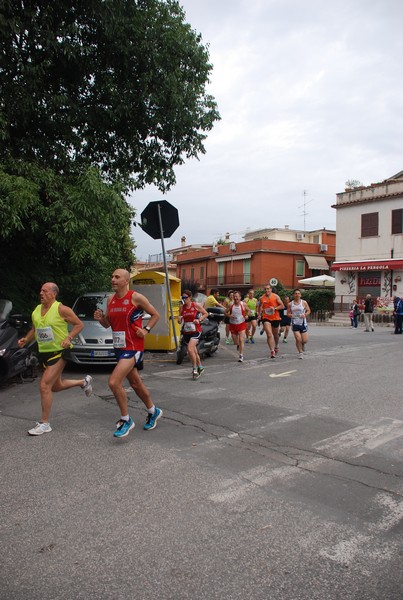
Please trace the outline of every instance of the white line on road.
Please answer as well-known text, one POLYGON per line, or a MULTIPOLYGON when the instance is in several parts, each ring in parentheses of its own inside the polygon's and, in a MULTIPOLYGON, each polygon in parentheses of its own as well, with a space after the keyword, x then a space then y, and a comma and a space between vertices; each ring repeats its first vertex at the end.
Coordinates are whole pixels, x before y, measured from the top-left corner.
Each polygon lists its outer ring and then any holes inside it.
POLYGON ((344 456, 357 457, 363 454, 368 450, 372 450, 393 440, 403 436, 403 421, 386 418, 382 418, 374 422, 345 431, 335 436, 330 437, 320 441, 313 446, 318 450, 323 451, 339 456, 344 456))

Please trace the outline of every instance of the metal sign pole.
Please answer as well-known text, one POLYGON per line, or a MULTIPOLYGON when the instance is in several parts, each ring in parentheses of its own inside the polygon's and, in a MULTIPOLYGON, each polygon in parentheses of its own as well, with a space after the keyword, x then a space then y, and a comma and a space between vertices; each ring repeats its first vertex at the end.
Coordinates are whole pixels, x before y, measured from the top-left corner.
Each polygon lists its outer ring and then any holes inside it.
POLYGON ((176 333, 176 329, 174 319, 171 292, 169 282, 168 270, 165 251, 164 239, 164 235, 162 221, 161 210, 159 202, 157 206, 158 208, 158 214, 159 222, 161 237, 162 251, 163 255, 164 267, 166 279, 166 285, 169 302, 170 314, 170 319, 172 323, 173 332, 174 336, 176 350, 178 350, 179 344, 178 346, 178 341, 176 333))

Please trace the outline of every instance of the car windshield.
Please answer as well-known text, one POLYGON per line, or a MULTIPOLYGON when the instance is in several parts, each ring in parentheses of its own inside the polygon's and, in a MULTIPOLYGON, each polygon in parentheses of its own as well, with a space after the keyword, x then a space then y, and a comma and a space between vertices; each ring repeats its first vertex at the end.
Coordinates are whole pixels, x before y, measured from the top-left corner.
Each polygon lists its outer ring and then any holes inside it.
POLYGON ((107 296, 93 295, 95 296, 83 296, 78 299, 75 304, 73 308, 76 315, 81 319, 89 320, 93 320, 93 315, 95 310, 99 308, 105 313, 107 305, 107 296))

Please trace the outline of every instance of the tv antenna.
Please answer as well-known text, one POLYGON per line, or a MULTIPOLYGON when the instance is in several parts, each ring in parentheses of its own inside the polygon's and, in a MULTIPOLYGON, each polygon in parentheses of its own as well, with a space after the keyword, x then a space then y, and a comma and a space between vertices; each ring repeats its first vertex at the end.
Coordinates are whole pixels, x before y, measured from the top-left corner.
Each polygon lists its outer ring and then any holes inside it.
POLYGON ((306 216, 309 214, 306 209, 307 205, 314 201, 312 200, 307 201, 307 190, 303 190, 303 204, 298 207, 299 208, 304 210, 302 212, 304 225, 303 229, 305 233, 306 231, 306 216))

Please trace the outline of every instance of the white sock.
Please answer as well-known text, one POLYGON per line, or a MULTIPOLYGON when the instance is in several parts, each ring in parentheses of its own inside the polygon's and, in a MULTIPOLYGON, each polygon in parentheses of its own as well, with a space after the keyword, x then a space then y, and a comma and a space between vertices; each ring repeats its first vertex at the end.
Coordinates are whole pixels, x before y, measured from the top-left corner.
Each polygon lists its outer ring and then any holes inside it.
POLYGON ((123 416, 121 415, 120 419, 123 421, 124 421, 128 422, 130 418, 129 415, 123 416))
POLYGON ((148 409, 147 410, 148 413, 152 415, 155 413, 155 404, 152 408, 148 409))

